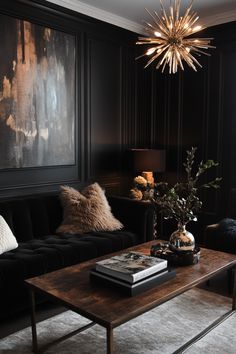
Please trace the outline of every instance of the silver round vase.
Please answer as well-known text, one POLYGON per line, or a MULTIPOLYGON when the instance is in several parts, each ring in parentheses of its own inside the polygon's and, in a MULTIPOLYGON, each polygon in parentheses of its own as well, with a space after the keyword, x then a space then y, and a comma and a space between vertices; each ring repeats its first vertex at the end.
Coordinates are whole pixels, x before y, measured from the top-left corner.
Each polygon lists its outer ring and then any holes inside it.
POLYGON ((186 225, 184 224, 178 223, 178 230, 175 231, 171 234, 169 242, 169 248, 174 252, 185 252, 194 251, 195 247, 195 241, 194 236, 190 232, 186 230, 186 225))

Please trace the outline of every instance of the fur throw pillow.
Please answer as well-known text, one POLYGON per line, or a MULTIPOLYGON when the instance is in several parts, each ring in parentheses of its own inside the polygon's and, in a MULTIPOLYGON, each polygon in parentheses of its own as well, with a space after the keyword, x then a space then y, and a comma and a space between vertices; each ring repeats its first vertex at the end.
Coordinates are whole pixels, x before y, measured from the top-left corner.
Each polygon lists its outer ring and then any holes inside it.
POLYGON ((60 197, 63 208, 63 222, 56 231, 59 233, 69 233, 71 234, 84 233, 92 231, 112 231, 121 229, 124 226, 115 218, 112 213, 104 192, 100 186, 96 183, 88 186, 81 192, 73 188, 66 186, 61 186, 60 197))

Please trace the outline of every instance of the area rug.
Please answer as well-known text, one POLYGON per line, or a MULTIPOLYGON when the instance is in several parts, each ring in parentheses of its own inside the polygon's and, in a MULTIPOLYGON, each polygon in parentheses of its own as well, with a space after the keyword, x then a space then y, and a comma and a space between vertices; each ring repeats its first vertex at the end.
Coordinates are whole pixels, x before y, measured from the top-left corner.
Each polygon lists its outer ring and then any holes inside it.
MULTIPOLYGON (((231 299, 207 291, 202 289, 192 289, 149 312, 121 326, 114 330, 115 354, 169 354, 174 352, 178 348, 193 337, 208 325, 231 308, 231 299)), ((235 333, 236 321, 236 315, 233 315, 219 326, 186 351, 187 354, 194 354, 198 353, 205 354, 236 354, 236 337, 235 333)), ((104 328, 97 325, 47 350, 46 354, 71 354, 75 353, 84 354, 106 354, 106 333, 104 328)), ((39 344, 42 345, 75 329, 89 322, 71 311, 66 311, 58 315, 39 323, 37 326, 39 344)), ((0 354, 27 354, 31 353, 31 329, 27 328, 0 340, 0 354)))

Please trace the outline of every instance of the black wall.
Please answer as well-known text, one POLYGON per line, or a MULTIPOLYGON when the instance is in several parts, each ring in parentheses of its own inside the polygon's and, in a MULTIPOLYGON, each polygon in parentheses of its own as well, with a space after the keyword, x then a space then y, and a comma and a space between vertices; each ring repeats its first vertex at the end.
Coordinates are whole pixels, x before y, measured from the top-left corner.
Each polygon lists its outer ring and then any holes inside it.
POLYGON ((0 6, 0 14, 6 15, 22 19, 74 35, 76 39, 76 66, 77 70, 76 81, 76 164, 72 166, 44 167, 35 168, 0 170, 0 190, 1 196, 28 194, 58 190, 60 184, 68 184, 76 186, 82 186, 89 182, 98 181, 109 191, 115 193, 121 193, 121 181, 123 152, 126 148, 126 143, 130 141, 128 129, 132 135, 131 117, 135 112, 130 112, 130 102, 135 91, 134 75, 135 71, 134 62, 134 46, 136 35, 116 27, 73 12, 44 1, 27 1, 1 1, 0 6), (129 57, 130 47, 132 52, 131 59, 129 57))
POLYGON ((70 33, 76 35, 77 47, 77 161, 75 166, 0 171, 0 183, 1 195, 11 195, 56 190, 63 183, 80 186, 91 181, 98 181, 111 193, 126 193, 130 182, 125 172, 124 157, 127 148, 136 147, 165 148, 167 152, 167 172, 158 178, 174 182, 183 177, 182 164, 187 147, 198 146, 198 160, 212 158, 220 162, 219 168, 207 177, 223 176, 222 188, 216 193, 209 192, 204 196, 204 222, 213 221, 226 214, 231 192, 236 186, 236 170, 235 166, 236 142, 235 136, 236 128, 235 110, 236 98, 236 22, 210 28, 201 35, 214 37, 215 50, 211 50, 212 57, 200 57, 203 68, 196 72, 186 67, 185 71, 175 75, 163 74, 152 67, 144 69, 144 61, 134 61, 138 54, 135 44, 137 35, 119 28, 64 9, 44 1, 17 1, 0 2, 0 12, 70 33))

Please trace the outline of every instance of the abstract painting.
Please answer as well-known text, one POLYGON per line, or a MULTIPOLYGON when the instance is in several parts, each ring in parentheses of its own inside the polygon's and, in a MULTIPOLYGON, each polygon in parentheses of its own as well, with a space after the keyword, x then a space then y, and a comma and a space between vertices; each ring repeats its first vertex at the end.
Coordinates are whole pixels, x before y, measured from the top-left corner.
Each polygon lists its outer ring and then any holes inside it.
POLYGON ((75 36, 60 31, 3 15, 0 15, 0 41, 1 45, 0 56, 0 169, 48 166, 71 165, 75 163, 75 41, 75 36))

